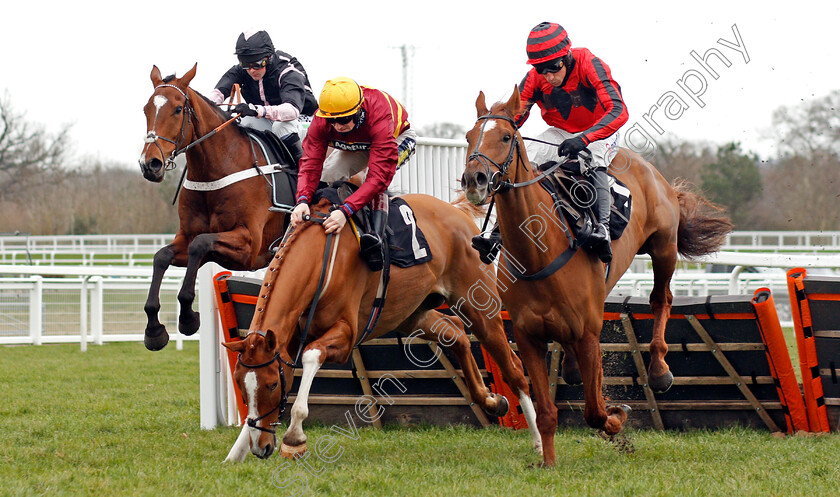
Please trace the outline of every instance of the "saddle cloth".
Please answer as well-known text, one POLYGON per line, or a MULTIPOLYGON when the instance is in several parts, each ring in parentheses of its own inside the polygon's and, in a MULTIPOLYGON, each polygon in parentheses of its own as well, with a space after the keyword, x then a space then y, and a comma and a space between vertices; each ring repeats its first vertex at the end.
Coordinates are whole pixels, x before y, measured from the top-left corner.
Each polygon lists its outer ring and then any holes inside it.
MULTIPOLYGON (((428 262, 433 258, 429 245, 422 231, 418 225, 412 208, 401 197, 389 197, 389 206, 388 225, 386 232, 390 254, 390 261, 392 265, 404 268, 428 262)), ((322 188, 314 193, 312 204, 316 203, 322 198, 326 198, 335 205, 341 205, 344 201, 357 187, 351 183, 337 182, 332 187, 322 188)), ((358 212, 353 215, 354 222, 361 234, 364 228, 371 225, 370 218, 370 208, 366 206, 358 212)))

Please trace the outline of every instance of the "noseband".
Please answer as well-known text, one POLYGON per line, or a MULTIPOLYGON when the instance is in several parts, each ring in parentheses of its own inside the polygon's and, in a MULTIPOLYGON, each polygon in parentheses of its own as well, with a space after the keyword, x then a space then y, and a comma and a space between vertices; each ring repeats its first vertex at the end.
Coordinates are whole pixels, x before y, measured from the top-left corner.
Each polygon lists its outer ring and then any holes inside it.
POLYGON ((274 426, 279 425, 279 418, 285 410, 287 402, 286 385, 286 381, 284 371, 281 363, 292 366, 280 357, 279 353, 276 352, 274 356, 271 360, 260 364, 252 365, 243 362, 240 353, 237 360, 240 365, 249 369, 258 369, 269 366, 276 361, 278 363, 278 367, 281 383, 281 400, 274 408, 262 415, 256 418, 246 418, 246 422, 249 427, 261 431, 273 434, 277 432, 273 429, 269 429, 257 426, 258 422, 274 412, 279 410, 278 417, 278 421, 269 425, 274 426))

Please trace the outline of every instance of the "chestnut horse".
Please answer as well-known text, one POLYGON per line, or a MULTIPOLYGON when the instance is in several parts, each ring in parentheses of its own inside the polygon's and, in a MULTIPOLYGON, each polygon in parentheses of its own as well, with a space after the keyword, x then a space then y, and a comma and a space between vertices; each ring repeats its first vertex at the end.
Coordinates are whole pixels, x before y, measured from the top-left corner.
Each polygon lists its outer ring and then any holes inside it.
POLYGON ((733 225, 720 214, 720 209, 681 185, 670 186, 653 166, 632 151, 621 149, 609 169, 626 184, 633 196, 633 207, 629 223, 622 236, 612 243, 613 257, 607 278, 604 266, 593 253, 583 250, 567 252, 571 244, 561 229, 546 229, 536 241, 533 232, 524 237, 529 224, 539 219, 550 228, 556 220, 549 219, 554 201, 545 190, 533 182, 539 173, 530 164, 513 118, 520 112, 520 95, 517 87, 508 102, 497 103, 488 111, 482 91, 476 102, 478 121, 467 134, 469 154, 462 180, 467 200, 481 205, 492 195, 495 201, 503 248, 499 266, 498 283, 504 304, 512 319, 515 340, 535 393, 538 429, 542 437, 543 465, 555 465, 554 435, 557 425, 557 408, 550 397, 546 364, 547 341, 558 341, 564 348, 563 377, 569 383, 583 382, 585 400, 584 417, 588 425, 612 436, 621 430, 629 412, 626 406, 605 408, 602 387, 603 377, 599 336, 601 331, 605 298, 637 254, 646 253, 652 257, 654 286, 649 298, 654 319, 653 339, 650 345, 649 384, 654 391, 667 391, 674 379, 664 358, 668 349, 664 336, 672 301, 669 285, 679 253, 690 258, 717 251, 733 225), (564 253, 573 254, 564 265, 551 262, 564 260, 564 253), (550 267, 561 266, 554 272, 541 270, 550 267))
MULTIPOLYGON (((378 290, 380 273, 371 273, 359 255, 358 241, 349 225, 337 235, 327 235, 321 225, 309 221, 291 230, 268 268, 248 335, 242 340, 223 344, 240 355, 233 375, 248 407, 247 420, 226 460, 242 461, 249 450, 262 459, 271 455, 277 445, 273 426, 284 408, 298 356, 302 365, 302 376, 288 427, 282 439, 281 455, 293 458, 306 452, 306 437, 301 424, 308 415, 308 397, 313 378, 323 363, 345 363, 362 334, 378 290)), ((402 196, 413 212, 414 226, 421 228, 433 256, 430 261, 405 268, 392 266, 386 301, 377 325, 367 338, 373 338, 393 330, 445 344, 457 356, 472 400, 487 412, 499 417, 509 409, 505 397, 488 392, 472 355, 466 329, 473 333, 501 368, 505 381, 516 392, 528 422, 535 450, 540 451, 541 438, 536 428, 536 416, 521 362, 513 352, 504 333, 493 268, 482 265, 469 240, 479 232, 470 213, 476 209, 462 199, 460 208, 428 195, 414 194, 402 196), (457 316, 448 316, 434 310, 446 301, 457 316)), ((329 215, 330 202, 324 198, 313 207, 313 217, 329 215)))
POLYGON ((186 180, 197 187, 181 190, 178 208, 180 226, 172 243, 155 253, 152 282, 144 309, 148 318, 144 341, 148 350, 160 350, 168 343, 169 335, 158 317, 160 308, 159 291, 163 276, 170 265, 188 268, 178 295, 180 304, 179 331, 186 335, 193 335, 199 329, 199 315, 192 308, 197 270, 206 262, 212 261, 232 270, 252 270, 265 267, 270 260, 269 245, 282 236, 285 214, 270 212, 271 203, 268 183, 255 168, 267 164, 260 147, 253 145, 248 135, 238 126, 226 126, 232 118, 210 101, 188 86, 196 73, 196 65, 181 78, 168 77, 162 80, 159 69, 154 65, 150 76, 155 90, 144 108, 147 124, 147 134, 139 163, 144 177, 151 182, 162 182, 167 169, 174 167, 174 157, 186 149, 186 180))

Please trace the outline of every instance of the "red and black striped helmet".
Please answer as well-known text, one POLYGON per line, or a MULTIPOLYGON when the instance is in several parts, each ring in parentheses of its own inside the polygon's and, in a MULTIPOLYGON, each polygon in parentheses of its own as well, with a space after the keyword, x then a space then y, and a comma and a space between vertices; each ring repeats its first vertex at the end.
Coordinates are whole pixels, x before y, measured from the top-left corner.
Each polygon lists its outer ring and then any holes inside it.
POLYGON ((533 65, 559 58, 569 53, 571 48, 571 43, 566 31, 563 27, 556 23, 542 22, 533 28, 529 35, 527 43, 527 51, 528 59, 527 63, 533 65))

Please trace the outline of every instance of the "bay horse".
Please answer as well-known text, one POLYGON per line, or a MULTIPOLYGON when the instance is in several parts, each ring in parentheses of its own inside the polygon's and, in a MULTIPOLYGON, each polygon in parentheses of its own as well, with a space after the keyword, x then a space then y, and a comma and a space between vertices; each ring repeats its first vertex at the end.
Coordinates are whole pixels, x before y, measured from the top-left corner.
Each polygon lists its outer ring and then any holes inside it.
POLYGON ((199 314, 192 310, 197 272, 200 266, 211 260, 230 270, 252 270, 265 267, 270 260, 269 245, 282 236, 285 214, 268 211, 272 204, 268 184, 263 175, 268 169, 263 167, 258 174, 256 167, 268 165, 261 148, 253 145, 249 136, 239 126, 227 126, 232 117, 188 86, 196 73, 196 64, 182 78, 171 76, 164 79, 156 66, 150 71, 154 91, 144 108, 147 124, 147 133, 139 162, 144 178, 153 182, 162 182, 167 169, 174 167, 174 156, 186 151, 186 180, 197 187, 181 190, 178 206, 180 225, 172 243, 160 249, 154 256, 152 281, 144 308, 148 319, 145 331, 144 344, 150 350, 160 350, 169 342, 169 334, 159 320, 160 301, 159 292, 163 276, 170 265, 188 268, 177 297, 180 304, 179 331, 185 335, 192 335, 199 329, 199 314))
POLYGON ((613 259, 607 277, 604 266, 593 253, 584 250, 570 251, 570 241, 561 229, 551 229, 554 200, 536 181, 539 176, 528 160, 523 141, 514 120, 521 108, 519 91, 516 87, 509 101, 496 103, 488 111, 482 91, 476 100, 477 122, 467 134, 468 156, 462 180, 466 198, 476 204, 483 204, 492 196, 498 209, 497 217, 502 240, 498 277, 500 294, 512 321, 515 340, 535 394, 538 428, 542 438, 543 466, 555 465, 554 434, 557 427, 557 408, 550 396, 546 363, 547 341, 556 341, 564 347, 563 378, 570 383, 583 383, 585 400, 584 417, 588 425, 611 436, 620 432, 629 412, 628 406, 605 407, 602 389, 603 372, 599 337, 602 327, 605 297, 627 269, 636 254, 650 254, 652 261, 654 286, 649 297, 654 319, 653 337, 650 347, 649 385, 656 392, 667 391, 674 379, 664 358, 668 350, 664 335, 673 299, 669 286, 679 253, 690 258, 717 251, 733 226, 721 213, 721 209, 690 190, 684 183, 670 185, 651 164, 630 150, 620 149, 609 169, 630 189, 634 201, 629 224, 620 238, 612 242, 613 259), (537 220, 547 227, 535 242, 532 227, 527 226, 537 220), (565 258, 564 254, 574 254, 553 273, 544 269, 565 258))
MULTIPOLYGON (((268 268, 247 336, 242 340, 224 343, 227 348, 240 354, 233 375, 242 393, 248 412, 241 432, 225 460, 242 461, 249 451, 263 459, 274 452, 277 440, 272 429, 285 405, 286 396, 292 386, 294 368, 300 356, 302 376, 288 427, 282 438, 281 455, 291 458, 305 454, 307 438, 301 425, 308 415, 308 395, 315 375, 324 362, 345 364, 361 337, 379 287, 379 273, 372 273, 359 255, 358 243, 350 224, 337 235, 327 235, 321 225, 311 221, 291 229, 268 268)), ((392 330, 436 341, 450 348, 459 361, 472 401, 492 415, 503 415, 509 407, 505 397, 489 392, 477 367, 465 329, 469 329, 499 365, 505 380, 518 397, 528 422, 534 449, 540 451, 541 438, 536 428, 536 416, 521 362, 512 350, 504 332, 493 269, 482 264, 469 242, 479 232, 470 213, 476 208, 462 199, 457 206, 427 195, 411 194, 400 197, 413 209, 413 224, 424 233, 433 259, 407 268, 391 266, 389 287, 379 320, 367 338, 374 338, 392 330), (436 310, 445 301, 456 314, 450 317, 436 310)), ((313 216, 329 215, 330 201, 325 198, 313 206, 313 216)))

